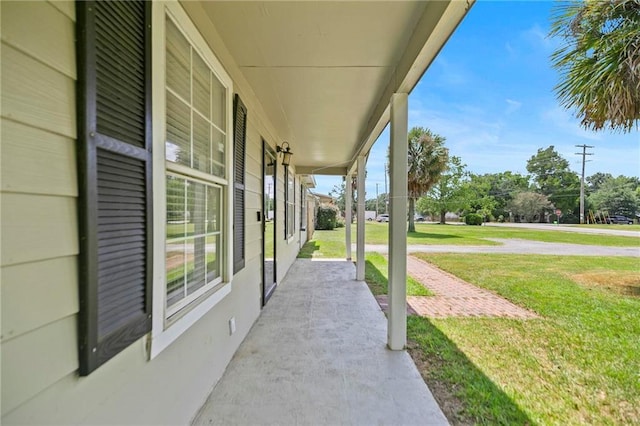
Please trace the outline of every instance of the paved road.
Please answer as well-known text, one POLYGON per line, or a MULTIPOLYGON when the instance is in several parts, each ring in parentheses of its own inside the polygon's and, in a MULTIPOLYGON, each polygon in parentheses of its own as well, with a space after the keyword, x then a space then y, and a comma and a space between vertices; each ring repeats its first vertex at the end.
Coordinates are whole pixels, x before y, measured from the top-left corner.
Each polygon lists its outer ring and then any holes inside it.
MULTIPOLYGON (((500 243, 502 245, 492 246, 466 246, 444 245, 407 245, 408 252, 475 253, 527 254, 566 255, 593 256, 621 256, 640 257, 640 247, 619 247, 597 246, 563 243, 552 243, 518 239, 503 239, 491 238, 490 240, 500 243)), ((365 251, 384 253, 388 252, 388 245, 377 245, 365 244, 365 251)))

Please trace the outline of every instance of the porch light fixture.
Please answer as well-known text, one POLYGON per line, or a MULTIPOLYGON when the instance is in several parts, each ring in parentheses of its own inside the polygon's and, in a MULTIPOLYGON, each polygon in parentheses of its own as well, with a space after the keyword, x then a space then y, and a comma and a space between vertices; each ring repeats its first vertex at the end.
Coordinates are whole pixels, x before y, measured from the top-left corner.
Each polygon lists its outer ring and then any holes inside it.
POLYGON ((282 165, 286 167, 290 165, 290 161, 291 157, 293 154, 290 149, 288 142, 284 141, 281 146, 276 146, 276 150, 282 157, 282 165))

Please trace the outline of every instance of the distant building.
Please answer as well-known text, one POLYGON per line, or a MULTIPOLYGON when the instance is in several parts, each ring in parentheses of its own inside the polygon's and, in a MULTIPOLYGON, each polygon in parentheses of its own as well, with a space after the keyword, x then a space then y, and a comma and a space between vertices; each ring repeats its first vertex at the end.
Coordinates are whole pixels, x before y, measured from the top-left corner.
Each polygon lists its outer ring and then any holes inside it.
POLYGON ((329 195, 311 192, 313 196, 317 197, 319 203, 322 204, 327 204, 334 205, 336 204, 336 200, 333 196, 329 195))

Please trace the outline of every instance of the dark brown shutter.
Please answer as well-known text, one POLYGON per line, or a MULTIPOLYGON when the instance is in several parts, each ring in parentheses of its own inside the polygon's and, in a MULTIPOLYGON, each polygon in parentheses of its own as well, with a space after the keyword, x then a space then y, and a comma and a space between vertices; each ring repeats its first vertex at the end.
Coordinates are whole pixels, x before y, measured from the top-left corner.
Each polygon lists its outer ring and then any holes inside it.
POLYGON ((87 375, 135 341, 151 330, 152 246, 151 139, 150 94, 151 4, 143 1, 77 1, 78 113, 79 214, 80 226, 79 291, 80 295, 79 342, 80 374, 87 375))
POLYGON ((241 100, 237 93, 234 98, 233 122, 234 124, 234 182, 233 186, 234 200, 234 218, 233 229, 234 235, 233 248, 233 268, 234 274, 243 268, 245 264, 245 163, 246 141, 247 113, 246 107, 241 100))

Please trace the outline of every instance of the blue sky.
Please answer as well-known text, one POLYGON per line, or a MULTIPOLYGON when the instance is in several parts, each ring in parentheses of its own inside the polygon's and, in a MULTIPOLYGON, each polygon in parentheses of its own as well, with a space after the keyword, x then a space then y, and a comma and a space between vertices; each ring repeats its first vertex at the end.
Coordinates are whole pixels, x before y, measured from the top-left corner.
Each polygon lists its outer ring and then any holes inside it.
MULTIPOLYGON (((416 126, 426 127, 445 137, 451 155, 459 156, 470 172, 479 174, 511 171, 526 174, 526 162, 539 149, 552 145, 569 162, 572 170, 580 173, 581 157, 574 153, 581 151, 575 145, 593 145, 586 167, 586 177, 598 172, 640 177, 640 134, 637 129, 632 133, 589 132, 580 128, 578 119, 558 104, 552 89, 558 80, 557 72, 551 68, 549 56, 557 45, 555 40, 547 38, 553 2, 539 1, 488 1, 478 0, 409 97, 409 128, 416 126)), ((379 194, 384 192, 384 166, 389 138, 388 127, 374 145, 367 163, 366 199, 375 198, 377 182, 379 194)), ((342 181, 340 177, 316 176, 316 192, 327 193, 342 181)))

